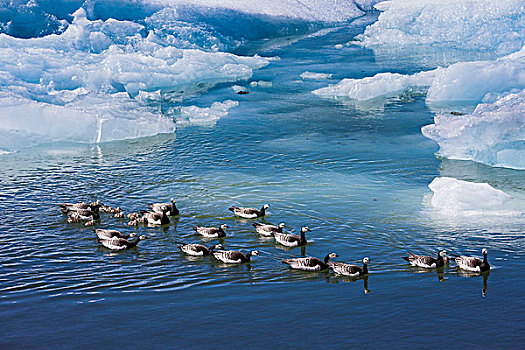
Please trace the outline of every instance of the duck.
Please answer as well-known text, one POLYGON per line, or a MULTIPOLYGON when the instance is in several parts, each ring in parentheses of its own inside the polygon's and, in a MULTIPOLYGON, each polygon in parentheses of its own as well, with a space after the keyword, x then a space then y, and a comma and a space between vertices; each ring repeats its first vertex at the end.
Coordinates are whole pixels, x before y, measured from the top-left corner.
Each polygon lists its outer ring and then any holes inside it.
POLYGON ((90 221, 95 221, 100 219, 100 215, 98 211, 94 211, 87 209, 79 209, 75 210, 70 210, 66 212, 68 216, 68 222, 73 223, 71 222, 90 221))
POLYGON ((335 262, 329 261, 328 264, 332 269, 334 273, 347 276, 353 277, 357 277, 362 276, 368 274, 368 268, 367 266, 369 262, 369 258, 365 257, 362 261, 363 263, 363 267, 358 266, 339 262, 335 262))
POLYGON ((100 239, 110 239, 115 237, 127 239, 130 238, 134 237, 137 235, 134 233, 126 234, 122 234, 122 233, 116 230, 104 229, 95 229, 94 231, 100 239))
POLYGON ((133 241, 128 241, 127 239, 123 238, 115 237, 107 239, 103 239, 99 238, 98 241, 100 243, 105 247, 111 250, 123 250, 132 248, 136 246, 141 241, 146 239, 147 237, 144 235, 142 235, 133 241))
POLYGON ((276 226, 275 225, 260 223, 254 223, 251 225, 255 228, 256 232, 264 236, 272 236, 272 232, 277 232, 282 233, 283 228, 285 227, 285 223, 280 223, 280 224, 276 226))
POLYGON ((203 236, 210 238, 221 238, 226 236, 224 229, 230 227, 225 224, 221 224, 218 228, 216 227, 209 227, 195 226, 194 229, 197 233, 203 236))
POLYGON ((287 259, 283 259, 281 262, 287 264, 293 269, 308 271, 318 271, 328 269, 329 265, 328 264, 329 260, 338 256, 336 253, 331 253, 327 254, 322 262, 319 258, 312 257, 307 257, 287 259))
POLYGON ((221 249, 223 248, 222 244, 215 244, 211 246, 208 248, 203 245, 199 244, 189 244, 181 242, 177 242, 179 243, 178 248, 183 252, 189 255, 196 256, 200 256, 211 255, 214 251, 215 250, 221 249))
POLYGON ((168 210, 166 206, 162 206, 162 210, 163 209, 161 214, 154 212, 150 212, 143 210, 140 211, 141 215, 142 213, 142 218, 143 222, 152 225, 165 225, 170 223, 170 221, 166 213, 167 213, 168 210))
POLYGON ((483 260, 475 257, 460 256, 455 258, 455 261, 459 268, 467 271, 476 272, 484 272, 490 270, 490 265, 487 259, 488 252, 486 248, 483 248, 482 251, 483 256, 483 260))
POLYGON ((150 209, 154 212, 161 214, 162 214, 162 206, 165 206, 168 210, 165 214, 169 216, 174 216, 179 215, 179 211, 175 204, 175 199, 171 197, 170 203, 157 203, 149 204, 150 209))
POLYGON ((251 255, 252 256, 260 255, 257 250, 251 250, 246 255, 238 251, 221 251, 213 252, 213 254, 216 259, 225 263, 236 264, 245 263, 250 262, 251 255))
POLYGON ((439 250, 437 258, 432 257, 428 256, 422 256, 413 254, 409 252, 409 257, 402 257, 407 261, 413 266, 425 268, 439 268, 444 266, 445 262, 444 258, 447 253, 446 250, 439 250))
POLYGON ((240 217, 248 219, 252 219, 260 217, 264 217, 266 215, 265 211, 269 208, 269 204, 264 204, 260 211, 254 208, 248 208, 232 206, 233 207, 228 208, 228 210, 232 211, 234 214, 240 217))
POLYGON ((310 231, 308 227, 306 226, 305 226, 301 228, 301 232, 300 236, 293 234, 288 234, 277 232, 272 232, 272 235, 278 243, 288 247, 295 247, 305 245, 307 242, 305 236, 306 231, 310 231))
POLYGON ((98 211, 101 206, 100 200, 95 201, 97 202, 85 203, 87 202, 71 203, 60 203, 59 206, 61 207, 61 211, 64 213, 68 213, 70 211, 83 210, 87 210, 98 211))

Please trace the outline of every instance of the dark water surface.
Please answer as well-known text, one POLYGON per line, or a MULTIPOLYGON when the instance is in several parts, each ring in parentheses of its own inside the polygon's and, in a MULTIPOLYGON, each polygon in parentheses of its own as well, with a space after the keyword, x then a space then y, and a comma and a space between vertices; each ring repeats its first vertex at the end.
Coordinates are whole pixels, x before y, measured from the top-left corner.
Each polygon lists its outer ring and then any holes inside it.
POLYGON ((310 92, 346 77, 360 78, 386 70, 410 74, 420 68, 406 62, 375 60, 373 52, 354 46, 336 47, 364 30, 363 22, 281 47, 271 45, 263 54, 282 58, 257 72, 253 79, 273 82, 270 88, 248 86, 249 95, 237 95, 230 86, 220 86, 188 103, 209 106, 212 102, 233 99, 240 103, 214 126, 178 128, 176 134, 98 145, 55 145, 26 150, 2 157, 0 180, 0 348, 104 348, 108 347, 169 348, 337 348, 521 348, 525 340, 525 308, 523 268, 525 220, 505 218, 464 222, 459 218, 444 220, 428 210, 429 182, 440 175, 516 189, 525 188, 522 172, 436 158, 437 144, 421 136, 420 127, 432 122, 433 115, 418 94, 368 104, 323 100, 310 92), (130 228, 125 221, 103 214, 99 227, 146 234, 150 238, 129 251, 111 252, 99 246, 91 228, 67 223, 56 203, 99 199, 107 205, 120 206, 127 212, 146 208, 152 201, 165 201, 174 196, 182 213, 170 226, 130 228), (250 265, 227 266, 211 259, 186 257, 177 248, 177 241, 215 243, 195 235, 192 226, 229 224, 228 235, 222 242, 227 249, 260 251, 250 265), (488 277, 463 275, 452 266, 441 271, 419 271, 408 266, 401 258, 407 251, 434 254, 440 249, 478 256, 486 246, 493 269, 488 277), (232 205, 261 207, 265 202, 271 205, 265 222, 285 222, 287 229, 297 233, 302 225, 310 226, 310 243, 304 248, 287 249, 253 232, 252 221, 233 218, 227 208, 232 205), (326 272, 314 273, 291 271, 279 260, 305 254, 322 258, 331 251, 339 254, 338 261, 358 263, 368 255, 371 274, 367 280, 352 280, 326 272), (305 71, 332 73, 332 79, 303 80, 298 76, 305 71))

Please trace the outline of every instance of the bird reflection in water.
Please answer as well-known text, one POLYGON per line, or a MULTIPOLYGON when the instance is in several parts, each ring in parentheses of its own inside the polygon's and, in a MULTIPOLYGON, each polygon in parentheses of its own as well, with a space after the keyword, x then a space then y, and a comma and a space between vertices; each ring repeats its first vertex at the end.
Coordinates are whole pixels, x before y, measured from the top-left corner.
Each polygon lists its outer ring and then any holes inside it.
POLYGON ((332 284, 344 282, 342 283, 354 283, 360 280, 364 281, 363 282, 363 290, 365 294, 369 294, 370 290, 368 286, 368 280, 369 276, 368 274, 363 276, 357 277, 353 277, 337 274, 333 275, 330 275, 327 280, 328 282, 332 284))
POLYGON ((442 282, 447 280, 444 276, 444 268, 432 269, 416 267, 409 267, 409 271, 411 271, 413 273, 436 273, 437 275, 438 281, 442 282))
POLYGON ((490 270, 487 271, 483 273, 477 272, 471 272, 461 269, 458 268, 457 273, 457 275, 461 277, 470 278, 482 276, 483 280, 482 297, 486 297, 487 290, 488 286, 488 278, 490 274, 490 270))

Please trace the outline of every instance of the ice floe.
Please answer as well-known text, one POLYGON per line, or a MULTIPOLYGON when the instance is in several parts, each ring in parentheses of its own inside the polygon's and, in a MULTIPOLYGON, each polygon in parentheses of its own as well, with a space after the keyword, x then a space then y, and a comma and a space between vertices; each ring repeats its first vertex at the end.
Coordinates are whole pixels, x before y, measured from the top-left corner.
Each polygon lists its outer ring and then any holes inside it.
POLYGON ((522 0, 481 1, 475 0, 397 0, 380 2, 374 6, 381 12, 377 22, 368 27, 360 38, 367 47, 384 46, 444 45, 451 48, 460 47, 467 50, 488 51, 498 56, 502 56, 518 50, 524 45, 525 19, 525 6, 522 0))
POLYGON ((460 115, 440 114, 434 118, 434 124, 428 125, 422 128, 423 135, 437 142, 440 147, 439 154, 444 157, 455 159, 471 160, 493 166, 498 166, 519 169, 525 169, 525 90, 515 94, 509 94, 500 98, 494 103, 478 105, 473 113, 468 115, 460 115))
POLYGON ((2 112, 2 122, 0 126, 0 150, 10 151, 38 143, 59 141, 78 142, 100 142, 174 132, 173 114, 162 112, 161 103, 170 100, 177 95, 193 94, 207 89, 219 83, 250 79, 254 70, 267 65, 269 61, 263 57, 240 56, 223 52, 214 52, 195 49, 183 49, 159 43, 151 30, 147 36, 141 35, 144 26, 134 22, 109 19, 105 21, 87 19, 85 10, 81 8, 74 13, 74 20, 64 32, 39 38, 22 39, 0 34, 0 108, 2 112))
POLYGON ((460 180, 448 177, 436 177, 428 186, 433 193, 430 204, 433 209, 446 216, 450 217, 465 216, 476 217, 499 216, 508 216, 521 217, 523 214, 523 203, 514 201, 513 197, 502 191, 491 186, 487 183, 477 183, 460 180))
POLYGON ((182 107, 181 110, 180 117, 178 117, 176 122, 177 126, 212 126, 216 124, 218 120, 226 116, 231 108, 238 106, 238 101, 227 100, 223 102, 215 102, 208 108, 204 108, 193 106, 182 107))
POLYGON ((394 73, 379 73, 372 77, 368 77, 361 79, 344 79, 339 83, 313 91, 314 94, 327 97, 342 96, 357 100, 368 100, 380 97, 390 97, 398 95, 412 88, 423 87, 428 87, 432 82, 436 73, 436 70, 417 73, 413 75, 406 75, 394 73))

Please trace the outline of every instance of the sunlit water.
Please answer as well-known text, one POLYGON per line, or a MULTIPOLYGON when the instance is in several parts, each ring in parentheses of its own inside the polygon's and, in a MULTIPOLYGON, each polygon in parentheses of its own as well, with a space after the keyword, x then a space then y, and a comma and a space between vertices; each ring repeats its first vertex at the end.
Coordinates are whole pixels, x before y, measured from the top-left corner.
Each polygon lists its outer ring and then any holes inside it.
POLYGON ((121 347, 152 348, 228 347, 283 348, 389 348, 403 346, 411 348, 520 348, 525 340, 524 328, 523 265, 525 219, 520 217, 470 220, 439 217, 428 208, 429 184, 436 176, 450 176, 465 180, 490 183, 502 189, 525 190, 522 172, 436 158, 437 144, 421 136, 420 127, 432 122, 433 115, 427 108, 422 97, 415 94, 391 101, 359 104, 321 99, 310 92, 346 77, 365 77, 384 70, 409 73, 421 68, 411 58, 375 61, 373 52, 351 45, 336 50, 335 45, 347 42, 364 29, 367 19, 321 36, 283 39, 240 48, 250 54, 265 47, 264 55, 282 58, 255 72, 254 81, 272 81, 272 87, 253 87, 243 84, 250 94, 238 96, 229 84, 218 87, 185 103, 205 106, 231 98, 240 104, 212 127, 178 127, 176 134, 97 145, 55 145, 29 149, 1 157, 0 300, 0 348, 102 348, 118 343, 121 347), (129 251, 111 252, 100 246, 91 228, 68 223, 56 203, 99 199, 110 206, 121 206, 126 212, 137 211, 156 201, 166 201, 175 196, 182 214, 168 226, 130 228, 125 221, 103 214, 99 227, 146 234, 150 238, 129 251), (450 266, 442 272, 414 270, 400 258, 407 252, 435 254, 438 249, 478 256, 482 247, 488 248, 493 269, 488 278, 466 276, 450 266), (250 265, 226 266, 208 257, 194 258, 183 255, 177 248, 177 241, 215 244, 194 234, 193 225, 215 225, 229 225, 223 244, 227 249, 260 251, 250 265), (231 205, 260 207, 267 202, 271 206, 264 222, 285 222, 288 230, 297 233, 302 225, 310 226, 308 246, 288 250, 255 233, 249 220, 235 219, 227 209, 231 205), (371 274, 367 280, 349 280, 327 272, 313 273, 291 271, 280 259, 308 255, 322 258, 331 251, 339 254, 338 261, 358 263, 368 255, 371 274), (305 71, 332 73, 332 79, 304 80, 298 76, 305 71))

